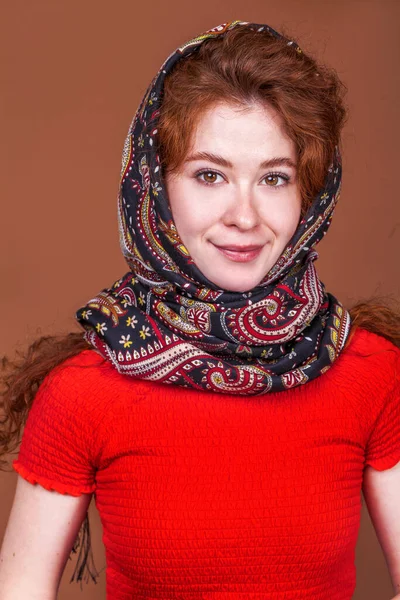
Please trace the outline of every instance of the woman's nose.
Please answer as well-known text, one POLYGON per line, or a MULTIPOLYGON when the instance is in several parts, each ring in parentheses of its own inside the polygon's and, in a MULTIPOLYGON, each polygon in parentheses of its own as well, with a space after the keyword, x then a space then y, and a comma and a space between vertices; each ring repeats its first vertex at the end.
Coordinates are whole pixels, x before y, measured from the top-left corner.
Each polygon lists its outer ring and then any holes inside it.
POLYGON ((260 218, 255 203, 255 196, 254 191, 248 186, 244 186, 235 190, 230 199, 229 205, 224 215, 224 224, 227 226, 235 226, 240 229, 245 230, 249 230, 254 228, 259 224, 260 218))

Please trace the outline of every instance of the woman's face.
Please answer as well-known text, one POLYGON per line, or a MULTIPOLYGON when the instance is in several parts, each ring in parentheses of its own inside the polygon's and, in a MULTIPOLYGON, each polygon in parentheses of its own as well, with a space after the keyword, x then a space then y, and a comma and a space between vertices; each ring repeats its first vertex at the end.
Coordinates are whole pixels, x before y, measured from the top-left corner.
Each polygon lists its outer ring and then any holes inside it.
POLYGON ((273 109, 255 104, 243 110, 225 102, 211 108, 204 113, 194 133, 192 150, 184 163, 176 173, 166 175, 166 187, 175 224, 180 237, 196 265, 207 278, 220 288, 231 291, 245 292, 258 285, 278 259, 297 227, 301 210, 301 200, 296 175, 296 152, 294 144, 284 133, 279 117, 273 109))

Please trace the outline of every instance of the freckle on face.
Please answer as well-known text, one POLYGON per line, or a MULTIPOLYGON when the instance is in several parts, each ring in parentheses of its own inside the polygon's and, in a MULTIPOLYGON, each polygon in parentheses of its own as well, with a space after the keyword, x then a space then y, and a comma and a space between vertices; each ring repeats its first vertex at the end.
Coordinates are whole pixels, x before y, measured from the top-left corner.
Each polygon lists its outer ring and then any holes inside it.
POLYGON ((166 176, 166 186, 173 216, 180 238, 197 266, 207 279, 219 288, 232 291, 248 291, 258 285, 279 258, 295 231, 300 218, 301 202, 295 167, 297 158, 294 144, 285 134, 279 117, 272 108, 253 104, 246 112, 227 104, 220 104, 207 110, 200 119, 192 141, 191 156, 200 152, 214 155, 214 159, 199 158, 184 163, 176 174, 166 176), (257 256, 247 258, 239 254, 239 250, 255 246, 259 248, 257 256), (207 185, 203 177, 196 175, 201 169, 217 173, 218 177, 208 177, 213 183, 207 185), (286 163, 267 167, 262 164, 275 158, 286 159, 286 163), (266 177, 272 173, 277 173, 290 178, 287 183, 283 177, 266 177), (223 158, 225 163, 215 162, 215 155, 223 158), (228 250, 234 246, 233 254, 228 250))

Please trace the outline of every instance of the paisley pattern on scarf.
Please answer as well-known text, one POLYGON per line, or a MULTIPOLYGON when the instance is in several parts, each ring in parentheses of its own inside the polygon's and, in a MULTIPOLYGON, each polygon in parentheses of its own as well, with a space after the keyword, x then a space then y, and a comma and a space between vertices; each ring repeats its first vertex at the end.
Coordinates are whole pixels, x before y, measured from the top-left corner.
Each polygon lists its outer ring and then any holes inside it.
MULTIPOLYGON (((176 63, 196 50, 203 41, 211 37, 222 35, 232 27, 246 27, 283 37, 269 26, 233 21, 214 28, 183 45, 168 57, 147 90, 130 127, 123 150, 120 191, 118 199, 118 219, 121 247, 130 270, 110 287, 103 290, 75 314, 85 331, 84 336, 120 373, 144 379, 222 393, 251 395, 286 390, 314 379, 329 369, 343 348, 350 329, 350 315, 337 299, 327 292, 313 265, 319 254, 313 249, 328 230, 341 188, 341 159, 338 148, 326 175, 324 187, 314 200, 279 259, 256 288, 246 293, 221 290, 206 278, 195 265, 177 232, 169 206, 158 153, 157 126, 164 79, 176 63)), ((302 52, 295 42, 286 40, 295 52, 302 52)))

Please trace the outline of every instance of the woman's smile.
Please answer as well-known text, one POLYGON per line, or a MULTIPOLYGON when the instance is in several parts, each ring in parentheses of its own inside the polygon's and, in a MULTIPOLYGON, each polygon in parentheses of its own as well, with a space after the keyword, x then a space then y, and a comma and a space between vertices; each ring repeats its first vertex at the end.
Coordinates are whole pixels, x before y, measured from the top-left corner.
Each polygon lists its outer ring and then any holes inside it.
POLYGON ((230 260, 236 262, 241 262, 246 263, 252 261, 258 257, 263 249, 262 245, 237 246, 231 245, 225 246, 221 246, 214 244, 217 249, 225 256, 230 260))

